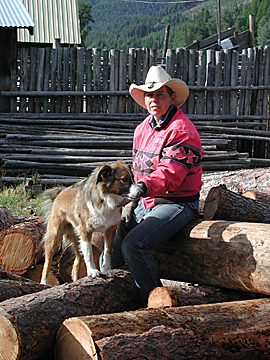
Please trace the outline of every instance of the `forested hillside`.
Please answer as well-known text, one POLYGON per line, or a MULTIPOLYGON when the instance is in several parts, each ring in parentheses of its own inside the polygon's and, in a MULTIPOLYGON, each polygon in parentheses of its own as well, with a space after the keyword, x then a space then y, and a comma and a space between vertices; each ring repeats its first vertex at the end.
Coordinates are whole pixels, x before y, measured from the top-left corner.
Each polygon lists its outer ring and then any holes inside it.
MULTIPOLYGON (((159 49, 161 54, 166 26, 170 24, 169 48, 184 47, 196 40, 201 40, 216 33, 216 8, 217 2, 214 0, 209 0, 193 2, 179 2, 175 4, 167 3, 156 0, 147 1, 137 0, 83 0, 88 2, 91 6, 91 14, 95 21, 87 38, 86 45, 89 47, 98 47, 106 49, 111 49, 113 48, 127 50, 131 47, 146 47, 159 49)), ((235 27, 238 33, 248 29, 248 24, 249 14, 253 14, 255 19, 256 45, 270 45, 270 0, 252 0, 252 3, 242 0, 225 0, 221 2, 221 23, 222 31, 230 27, 235 27)))

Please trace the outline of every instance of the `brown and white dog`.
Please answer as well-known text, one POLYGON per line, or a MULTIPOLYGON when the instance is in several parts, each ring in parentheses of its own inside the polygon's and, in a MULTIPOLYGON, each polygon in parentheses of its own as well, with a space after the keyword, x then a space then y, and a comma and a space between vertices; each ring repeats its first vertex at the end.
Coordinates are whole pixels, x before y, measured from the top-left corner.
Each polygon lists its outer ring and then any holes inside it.
POLYGON ((97 277, 102 274, 108 277, 113 277, 113 272, 111 269, 111 255, 112 245, 116 229, 121 217, 121 207, 133 200, 138 200, 142 194, 142 190, 133 182, 131 173, 128 166, 121 160, 110 165, 106 164, 95 168, 88 178, 64 189, 55 188, 50 190, 45 191, 44 196, 49 210, 47 218, 47 230, 44 238, 45 244, 45 260, 41 280, 41 284, 47 284, 52 258, 56 251, 60 246, 63 238, 69 242, 73 243, 75 251, 75 258, 72 273, 73 282, 77 280, 79 271, 80 263, 83 255, 87 270, 87 276, 97 277), (96 268, 93 261, 91 238, 94 231, 104 232, 105 236, 103 259, 100 268, 100 272, 96 268))

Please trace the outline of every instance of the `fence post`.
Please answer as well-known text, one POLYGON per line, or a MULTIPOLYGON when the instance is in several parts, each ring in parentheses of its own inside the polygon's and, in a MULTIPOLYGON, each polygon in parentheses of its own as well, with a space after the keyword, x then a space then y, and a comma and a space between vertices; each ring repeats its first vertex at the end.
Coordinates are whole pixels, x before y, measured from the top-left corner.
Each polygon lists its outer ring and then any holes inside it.
MULTIPOLYGON (((126 90, 127 86, 127 55, 126 51, 122 50, 120 51, 119 64, 119 90, 126 90)), ((121 113, 126 113, 126 96, 119 96, 118 112, 121 113)))
MULTIPOLYGON (((129 50, 128 59, 128 87, 134 82, 135 68, 135 50, 134 48, 130 48, 129 50)), ((134 102, 131 96, 129 96, 128 99, 128 104, 127 109, 128 113, 133 113, 134 109, 134 105, 133 107, 134 102)))
MULTIPOLYGON (((208 86, 214 86, 214 79, 215 63, 214 65, 215 59, 215 54, 214 50, 207 50, 206 55, 206 83, 204 83, 208 86)), ((206 99, 206 113, 208 114, 212 114, 213 112, 213 106, 214 92, 212 91, 208 91, 205 93, 206 99)))
MULTIPOLYGON (((84 49, 82 46, 81 48, 77 48, 77 89, 78 91, 82 91, 83 90, 84 82, 84 49)), ((77 113, 81 113, 83 110, 83 100, 81 96, 79 97, 80 96, 76 97, 76 111, 77 113)))
MULTIPOLYGON (((221 86, 222 80, 222 65, 223 53, 220 51, 216 51, 215 54, 215 86, 221 86)), ((222 93, 218 91, 214 91, 214 114, 217 115, 217 114, 221 114, 221 95, 222 93)))
MULTIPOLYGON (((188 84, 192 86, 196 85, 195 84, 196 74, 196 51, 194 50, 190 50, 189 53, 189 64, 188 71, 189 77, 188 84)), ((189 95, 188 102, 188 114, 194 114, 195 112, 195 92, 196 91, 192 90, 189 95)))
MULTIPOLYGON (((205 85, 206 77, 206 55, 205 51, 201 50, 199 51, 198 52, 198 58, 197 77, 197 85, 199 86, 203 86, 205 85)), ((205 91, 202 91, 198 90, 197 93, 196 112, 198 114, 203 114, 205 109, 205 91)))
POLYGON ((168 49, 166 55, 166 70, 167 72, 172 78, 175 77, 175 71, 176 57, 176 53, 174 49, 168 49))
MULTIPOLYGON (((103 50, 103 65, 102 69, 103 73, 103 90, 106 91, 109 89, 109 51, 107 50, 103 50)), ((108 98, 109 97, 105 96, 104 97, 102 100, 102 110, 105 114, 107 112, 108 108, 108 98)))
MULTIPOLYGON (((93 87, 94 91, 97 91, 101 89, 101 49, 99 48, 93 48, 92 53, 93 51, 93 87)), ((99 113, 101 108, 101 97, 95 97, 93 103, 93 112, 95 113, 99 113)))

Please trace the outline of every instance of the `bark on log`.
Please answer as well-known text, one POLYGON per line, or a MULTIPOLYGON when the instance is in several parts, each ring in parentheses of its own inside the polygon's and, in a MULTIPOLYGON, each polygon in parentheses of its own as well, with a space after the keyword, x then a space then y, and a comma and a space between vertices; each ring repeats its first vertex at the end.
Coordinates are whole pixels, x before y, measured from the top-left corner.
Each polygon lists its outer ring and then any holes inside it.
MULTIPOLYGON (((39 292, 44 290, 44 286, 41 285, 33 281, 23 282, 25 281, 11 280, 0 280, 0 302, 1 302, 8 299, 14 298, 28 294, 39 292)), ((50 287, 49 284, 46 288, 50 287)))
POLYGON ((37 216, 32 216, 31 218, 13 226, 5 230, 0 233, 0 264, 3 270, 16 274, 23 274, 29 269, 35 266, 35 264, 41 260, 43 256, 43 250, 41 247, 41 241, 46 229, 45 221, 43 217, 37 216))
POLYGON ((253 299, 266 296, 264 295, 242 291, 220 288, 211 286, 195 285, 189 283, 166 280, 162 280, 163 286, 153 289, 149 295, 148 300, 148 308, 161 307, 166 306, 170 307, 175 306, 183 306, 204 304, 213 303, 253 299))
POLYGON ((0 348, 3 354, 9 354, 3 358, 3 360, 24 359, 22 360, 48 359, 55 345, 55 337, 56 333, 65 319, 71 317, 114 312, 119 312, 137 309, 141 306, 140 298, 131 273, 119 270, 115 272, 115 279, 98 279, 84 278, 72 283, 53 287, 34 294, 25 295, 14 299, 10 299, 1 303, 0 322, 0 329, 1 333, 0 344, 0 348))
POLYGON ((56 347, 56 360, 82 359, 82 353, 84 359, 93 359, 114 360, 118 359, 127 360, 132 358, 161 359, 216 359, 270 359, 269 348, 270 344, 269 333, 270 328, 268 318, 270 307, 270 299, 256 299, 243 301, 193 306, 141 310, 114 314, 89 316, 66 319, 58 332, 56 347), (157 337, 150 337, 155 346, 148 347, 148 342, 138 344, 138 340, 147 340, 147 333, 151 330, 156 333, 157 337), (176 336, 176 341, 172 342, 171 337, 175 336, 176 332, 170 330, 178 330, 184 338, 176 336), (181 354, 182 343, 185 346, 181 354), (167 329, 170 335, 167 337, 167 329), (92 346, 96 344, 96 349, 92 346))
POLYGON ((11 280, 23 282, 31 282, 31 280, 25 278, 19 275, 16 275, 8 272, 4 270, 0 269, 0 279, 3 280, 11 280))
POLYGON ((270 223, 270 204, 266 204, 265 202, 255 201, 254 200, 235 193, 227 188, 225 185, 220 185, 219 187, 215 187, 210 190, 207 197, 205 201, 203 214, 206 220, 210 220, 214 219, 219 220, 238 221, 247 222, 270 223))
MULTIPOLYGON (((71 274, 72 270, 73 263, 75 258, 74 250, 72 245, 68 245, 63 251, 60 257, 58 267, 58 272, 60 277, 63 282, 72 282, 71 274)), ((99 271, 99 257, 102 251, 103 251, 104 237, 103 233, 95 232, 92 236, 92 243, 93 259, 96 267, 99 271)), ((85 262, 82 259, 79 272, 79 278, 85 277, 87 274, 85 262)))
POLYGON ((200 195, 200 199, 203 203, 212 187, 216 187, 222 184, 225 184, 229 190, 233 191, 240 194, 247 190, 254 190, 262 192, 269 193, 270 191, 270 168, 244 169, 233 171, 212 172, 208 173, 203 173, 202 177, 203 183, 200 195))
POLYGON ((164 279, 169 279, 207 285, 211 285, 220 287, 259 293, 269 295, 270 293, 270 258, 269 254, 270 244, 270 225, 256 223, 224 221, 208 221, 199 219, 194 220, 175 236, 162 245, 157 247, 152 251, 159 271, 160 277, 164 279))
POLYGON ((10 227, 15 224, 15 219, 8 209, 5 206, 1 205, 0 206, 0 231, 4 230, 10 227))

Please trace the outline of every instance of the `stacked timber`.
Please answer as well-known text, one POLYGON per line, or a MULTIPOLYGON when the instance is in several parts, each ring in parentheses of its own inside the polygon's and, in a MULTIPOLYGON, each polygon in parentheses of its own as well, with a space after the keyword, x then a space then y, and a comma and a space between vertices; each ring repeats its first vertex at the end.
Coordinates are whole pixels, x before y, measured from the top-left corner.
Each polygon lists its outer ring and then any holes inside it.
MULTIPOLYGON (((112 162, 116 160, 123 160, 129 163, 133 160, 131 151, 133 133, 137 124, 143 120, 144 114, 37 114, 25 113, 23 114, 0 114, 0 155, 4 176, 11 177, 36 173, 44 175, 50 175, 55 179, 59 180, 59 176, 72 177, 83 177, 88 175, 93 168, 104 162, 112 162)), ((224 122, 219 122, 215 116, 211 119, 210 115, 206 117, 195 115, 189 115, 200 133, 204 154, 202 165, 204 171, 234 170, 241 168, 249 168, 254 165, 247 152, 237 152, 237 141, 244 140, 270 142, 270 131, 248 129, 254 125, 255 118, 249 124, 246 118, 239 122, 233 122, 231 116, 224 122)), ((262 159, 262 166, 270 165, 266 159, 262 159)))
MULTIPOLYGON (((0 269, 0 350, 3 360, 17 359, 58 360, 80 359, 111 360, 143 357, 148 360, 157 359, 229 359, 236 360, 270 359, 269 350, 270 272, 270 259, 269 255, 270 241, 269 208, 268 183, 264 181, 260 189, 260 180, 268 174, 255 172, 253 181, 257 186, 256 190, 242 190, 242 194, 234 193, 222 184, 211 188, 204 203, 204 218, 194 220, 174 237, 153 251, 162 280, 162 287, 155 288, 148 297, 148 309, 142 309, 138 292, 130 270, 115 270, 115 279, 83 277, 74 283, 69 279, 73 253, 67 247, 58 260, 62 267, 61 273, 68 283, 52 286, 43 286, 0 269), (236 221, 228 216, 239 217, 236 221)), ((103 237, 97 233, 94 242, 94 256, 96 264, 103 245, 103 237)), ((35 236, 39 245, 39 233, 35 236)))

